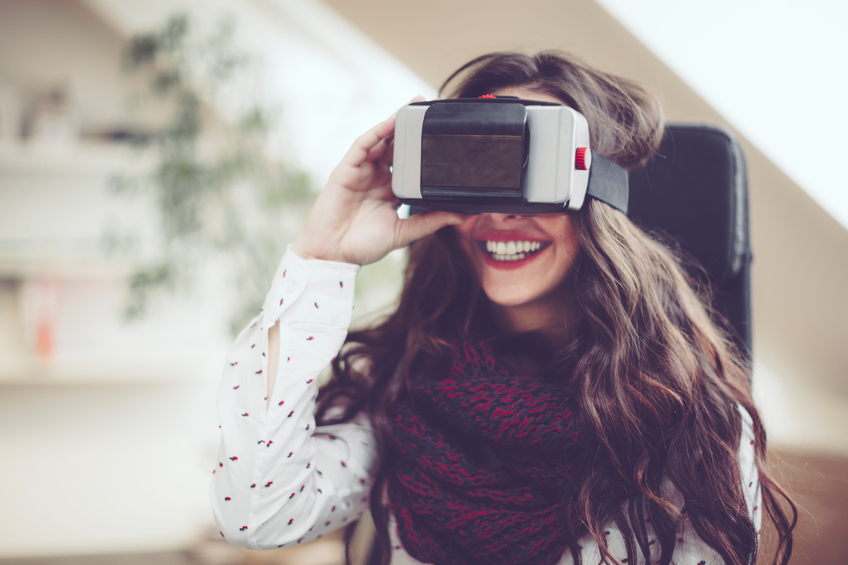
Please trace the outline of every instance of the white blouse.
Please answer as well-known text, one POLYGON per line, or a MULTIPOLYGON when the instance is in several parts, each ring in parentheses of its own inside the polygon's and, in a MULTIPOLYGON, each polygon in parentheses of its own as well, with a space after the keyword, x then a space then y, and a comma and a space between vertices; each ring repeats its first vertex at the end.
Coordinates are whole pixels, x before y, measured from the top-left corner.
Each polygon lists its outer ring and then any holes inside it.
MULTIPOLYGON (((221 442, 211 489, 212 508, 222 536, 233 544, 256 549, 275 549, 303 543, 356 520, 367 510, 369 493, 377 461, 376 444, 371 426, 365 415, 345 424, 316 427, 314 415, 319 375, 339 351, 346 337, 353 309, 354 281, 359 266, 342 263, 300 259, 289 247, 278 268, 261 311, 237 337, 227 357, 217 397, 221 442), (271 401, 267 409, 268 329, 279 322, 280 340, 278 371, 271 401)), ((740 474, 751 518, 759 530, 761 521, 761 498, 754 456, 754 438, 750 416, 742 410, 742 433, 739 452, 740 474)), ((672 562, 691 565, 721 564, 720 556, 699 539, 687 519, 678 537, 672 562)), ((394 565, 419 564, 402 549, 394 524, 390 524, 394 565)), ((610 551, 620 562, 627 557, 622 537, 613 524, 607 527, 610 551)), ((580 539, 584 564, 600 563, 598 544, 588 534, 580 539)), ((668 480, 664 486, 671 501, 680 508, 684 501, 668 480)), ((564 554, 560 564, 572 564, 570 552, 564 554)))

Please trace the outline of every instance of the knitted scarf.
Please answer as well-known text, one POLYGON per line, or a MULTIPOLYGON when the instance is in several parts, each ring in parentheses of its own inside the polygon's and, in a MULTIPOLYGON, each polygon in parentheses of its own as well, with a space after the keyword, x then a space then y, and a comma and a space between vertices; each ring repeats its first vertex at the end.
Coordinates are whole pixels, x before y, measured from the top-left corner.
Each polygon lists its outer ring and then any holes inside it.
MULTIPOLYGON (((410 394, 397 402, 390 413, 399 451, 396 470, 388 481, 390 505, 397 522, 398 535, 408 553, 418 561, 440 565, 467 565, 472 564, 553 565, 559 562, 567 546, 561 505, 564 484, 571 478, 575 461, 581 456, 577 440, 581 427, 569 386, 517 375, 495 361, 488 344, 467 342, 454 346, 450 370, 444 375, 411 375, 410 394)), ((573 524, 576 533, 581 526, 573 524)))

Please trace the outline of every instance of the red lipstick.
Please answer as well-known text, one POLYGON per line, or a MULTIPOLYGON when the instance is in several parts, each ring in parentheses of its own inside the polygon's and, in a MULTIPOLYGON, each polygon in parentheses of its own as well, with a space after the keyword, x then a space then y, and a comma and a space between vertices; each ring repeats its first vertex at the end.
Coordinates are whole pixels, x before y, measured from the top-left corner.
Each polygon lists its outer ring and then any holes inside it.
POLYGON ((518 269, 526 265, 543 253, 550 247, 551 240, 547 238, 525 234, 520 232, 510 231, 492 231, 481 234, 475 238, 479 252, 482 254, 484 262, 490 267, 500 270, 513 270, 518 269), (517 241, 539 242, 543 244, 540 250, 528 254, 522 259, 517 260, 501 261, 494 259, 486 249, 486 241, 502 242, 517 241))

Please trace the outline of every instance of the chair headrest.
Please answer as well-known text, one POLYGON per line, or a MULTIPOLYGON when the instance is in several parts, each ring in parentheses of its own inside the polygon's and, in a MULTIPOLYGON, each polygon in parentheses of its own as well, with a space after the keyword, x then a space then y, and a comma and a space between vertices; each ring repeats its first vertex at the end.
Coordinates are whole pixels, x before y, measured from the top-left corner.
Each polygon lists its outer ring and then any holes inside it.
POLYGON ((679 242, 683 250, 698 260, 717 282, 737 276, 751 259, 748 223, 747 173, 741 146, 730 133, 714 126, 682 124, 672 124, 667 127, 659 150, 640 170, 630 172, 629 218, 645 230, 661 230, 679 242))

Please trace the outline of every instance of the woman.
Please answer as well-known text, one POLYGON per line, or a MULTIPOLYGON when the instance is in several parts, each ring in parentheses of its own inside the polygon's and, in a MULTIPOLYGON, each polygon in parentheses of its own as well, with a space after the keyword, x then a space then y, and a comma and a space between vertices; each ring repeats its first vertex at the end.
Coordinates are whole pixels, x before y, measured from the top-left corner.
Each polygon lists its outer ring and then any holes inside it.
MULTIPOLYGON (((218 396, 223 442, 211 498, 223 536, 236 544, 265 549, 301 543, 356 519, 371 504, 383 563, 647 563, 752 563, 758 550, 761 515, 764 511, 778 532, 775 563, 788 562, 796 511, 790 500, 791 519, 777 501, 787 496, 766 472, 764 431, 750 396, 745 363, 711 318, 671 252, 606 204, 590 199, 579 213, 527 216, 489 213, 465 216, 438 210, 399 221, 390 185, 391 143, 393 117, 360 137, 331 176, 309 216, 304 231, 283 258, 260 315, 237 337, 218 396), (343 355, 333 359, 333 377, 318 399, 317 376, 345 341, 357 267, 413 242, 398 311, 373 328, 350 333, 343 355)), ((658 146, 663 126, 657 102, 642 88, 556 53, 527 54, 484 55, 461 68, 447 82, 462 78, 453 96, 504 95, 566 104, 586 116, 594 149, 626 169, 641 165, 658 146)))

